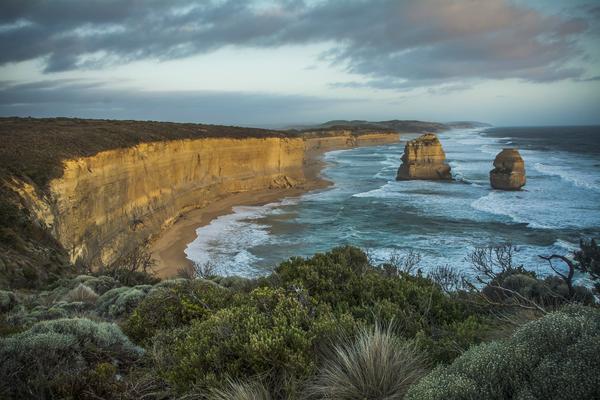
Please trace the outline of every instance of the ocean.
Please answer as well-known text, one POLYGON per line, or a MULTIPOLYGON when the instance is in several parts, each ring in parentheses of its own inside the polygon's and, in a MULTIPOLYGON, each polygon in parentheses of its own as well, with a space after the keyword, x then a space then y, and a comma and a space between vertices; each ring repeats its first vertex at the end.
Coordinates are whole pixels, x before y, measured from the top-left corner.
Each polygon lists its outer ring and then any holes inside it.
POLYGON ((267 274, 280 262, 294 256, 308 256, 341 245, 351 244, 365 249, 376 263, 412 249, 422 256, 420 267, 424 272, 436 266, 448 265, 470 274, 469 265, 465 258, 474 247, 510 242, 519 248, 515 261, 543 275, 550 271, 538 256, 553 253, 565 254, 577 248, 579 238, 600 237, 600 126, 588 127, 526 127, 462 129, 444 132, 439 135, 454 177, 454 182, 394 181, 405 142, 415 136, 405 136, 396 144, 329 152, 323 156, 328 165, 322 172, 323 176, 334 183, 330 188, 258 207, 235 207, 233 214, 222 216, 197 230, 197 237, 185 250, 188 258, 201 264, 212 262, 220 274, 252 277, 267 274), (492 191, 489 182, 489 172, 496 154, 505 147, 518 148, 526 163, 527 183, 521 192, 492 191))

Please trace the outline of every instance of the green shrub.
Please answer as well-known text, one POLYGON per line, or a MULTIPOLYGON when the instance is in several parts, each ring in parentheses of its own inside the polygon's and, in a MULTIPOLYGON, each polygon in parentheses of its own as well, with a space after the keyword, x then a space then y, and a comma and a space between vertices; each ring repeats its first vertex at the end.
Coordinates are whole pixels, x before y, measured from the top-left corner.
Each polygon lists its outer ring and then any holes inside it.
POLYGON ((436 399, 562 399, 568 400, 600 398, 600 360, 597 356, 600 352, 600 310, 578 306, 573 306, 551 313, 536 321, 530 322, 521 327, 508 340, 492 342, 473 347, 446 367, 439 367, 409 390, 407 399, 421 400, 436 399))
POLYGON ((306 391, 307 397, 317 399, 335 399, 346 400, 375 399, 398 400, 403 399, 409 387, 421 378, 426 372, 424 355, 419 352, 413 343, 403 341, 389 329, 384 330, 377 323, 374 327, 361 329, 355 338, 344 338, 333 347, 331 354, 319 370, 314 380, 310 382, 306 391))
POLYGON ((248 293, 250 292, 259 286, 261 286, 262 279, 252 279, 236 276, 216 276, 209 279, 215 282, 221 286, 222 286, 236 292, 243 292, 248 293))
POLYGON ((230 303, 232 298, 232 292, 212 282, 198 279, 193 280, 177 279, 179 280, 167 281, 155 286, 137 307, 129 318, 124 328, 126 333, 137 342, 142 342, 154 336, 158 330, 177 328, 188 324, 195 320, 205 319, 212 314, 230 303))
POLYGON ((160 278, 151 273, 143 271, 133 270, 129 268, 121 267, 114 267, 103 272, 103 275, 109 276, 118 281, 120 285, 126 286, 145 285, 153 285, 160 282, 160 278))
POLYGON ((5 313, 11 311, 19 302, 17 298, 13 292, 4 290, 0 290, 0 313, 5 313))
POLYGON ((165 367, 165 377, 181 389, 194 385, 205 388, 223 386, 229 378, 248 379, 257 375, 266 375, 275 388, 283 387, 291 380, 309 375, 315 368, 316 357, 315 346, 326 337, 341 327, 348 327, 352 321, 348 316, 335 317, 325 308, 317 306, 314 300, 301 291, 286 292, 282 289, 258 288, 253 291, 243 304, 217 311, 205 320, 194 321, 189 328, 181 329, 178 335, 173 335, 167 353, 171 355, 173 364, 165 367))
POLYGON ((109 276, 104 275, 96 276, 80 275, 74 279, 75 282, 83 284, 93 290, 99 295, 103 294, 109 290, 121 286, 119 282, 113 278, 109 276))
POLYGON ((152 288, 150 285, 141 285, 133 287, 128 287, 124 286, 109 290, 97 299, 96 306, 96 310, 98 314, 114 319, 122 318, 129 315, 145 297, 152 288))
POLYGON ((285 288, 304 287, 318 302, 328 304, 337 312, 348 312, 358 319, 372 322, 376 320, 385 321, 393 321, 401 327, 407 337, 413 337, 417 332, 425 331, 429 334, 433 326, 461 319, 466 317, 461 303, 455 302, 443 293, 440 288, 427 278, 400 273, 396 276, 389 276, 380 268, 369 265, 366 254, 359 249, 348 246, 334 249, 330 252, 316 255, 307 259, 296 257, 280 264, 273 278, 277 284, 285 288))
MULTIPOLYGON (((6 320, 8 324, 14 327, 22 326, 27 327, 37 322, 48 320, 52 320, 70 317, 69 307, 66 307, 68 303, 61 302, 50 306, 36 306, 29 310, 23 307, 21 307, 8 314, 6 320)), ((75 304, 82 307, 86 306, 82 303, 75 304)))
POLYGON ((564 280, 555 275, 549 276, 542 280, 537 278, 534 273, 530 272, 524 273, 520 271, 513 273, 506 273, 492 282, 492 284, 501 287, 487 286, 481 292, 490 299, 495 301, 508 303, 512 301, 520 301, 512 293, 500 288, 504 288, 517 293, 524 297, 533 301, 542 306, 549 307, 557 307, 572 302, 578 302, 589 306, 595 302, 593 294, 591 290, 582 286, 574 286, 575 293, 573 298, 569 298, 569 290, 564 280))
MULTIPOLYGON (((133 345, 115 324, 90 321, 92 320, 76 318, 39 322, 26 331, 0 340, 0 395, 12 398, 50 398, 75 397, 86 388, 86 381, 81 377, 102 363, 108 363, 122 369, 139 357, 142 353, 141 349, 133 345)), ((116 373, 116 367, 112 375, 116 373)))
POLYGON ((465 319, 449 322, 434 328, 429 335, 422 331, 416 334, 416 340, 419 348, 428 353, 431 360, 445 363, 450 362, 469 348, 471 345, 480 343, 486 339, 492 329, 498 329, 497 324, 490 318, 475 315, 471 315, 465 319))

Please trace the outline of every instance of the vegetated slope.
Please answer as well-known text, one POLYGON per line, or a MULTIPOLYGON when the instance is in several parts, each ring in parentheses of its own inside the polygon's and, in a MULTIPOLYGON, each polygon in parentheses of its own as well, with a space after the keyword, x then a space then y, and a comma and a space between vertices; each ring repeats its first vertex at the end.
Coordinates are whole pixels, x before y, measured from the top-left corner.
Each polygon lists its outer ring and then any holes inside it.
POLYGON ((314 127, 320 129, 330 129, 333 127, 339 127, 369 129, 382 129, 391 130, 402 133, 429 132, 437 132, 450 129, 450 127, 442 123, 413 120, 400 120, 378 121, 376 122, 360 120, 333 120, 314 127))
POLYGON ((454 129, 462 129, 479 128, 492 127, 493 125, 487 123, 475 121, 453 121, 451 122, 446 122, 445 124, 450 127, 454 129))
POLYGON ((141 143, 184 139, 207 138, 247 138, 282 137, 294 134, 270 130, 229 126, 148 121, 128 121, 57 118, 36 119, 32 118, 0 118, 0 174, 10 173, 22 177, 27 177, 41 187, 53 178, 59 177, 62 173, 61 160, 93 155, 103 151, 134 146, 141 143))
MULTIPOLYGON (((589 288, 577 287, 582 296, 569 297, 566 285, 557 275, 539 280, 534 273, 511 263, 485 270, 496 278, 481 289, 458 286, 461 277, 447 267, 411 276, 421 264, 407 254, 376 266, 364 251, 347 245, 306 258, 294 257, 280 264, 271 275, 256 279, 216 276, 205 270, 201 279, 188 272, 184 278, 158 282, 146 273, 125 269, 65 277, 39 291, 0 291, 0 398, 69 398, 169 399, 184 398, 233 399, 384 399, 388 400, 485 399, 598 399, 599 382, 600 312, 589 288), (428 366, 434 370, 426 377, 428 366)), ((584 245, 574 256, 589 265, 599 259, 596 243, 584 245)))
POLYGON ((377 121, 355 120, 332 120, 321 124, 309 126, 299 126, 294 128, 314 131, 336 129, 369 130, 390 130, 401 133, 432 132, 438 132, 451 129, 466 129, 482 127, 491 127, 492 125, 486 123, 474 121, 456 121, 443 123, 414 120, 399 120, 377 121))

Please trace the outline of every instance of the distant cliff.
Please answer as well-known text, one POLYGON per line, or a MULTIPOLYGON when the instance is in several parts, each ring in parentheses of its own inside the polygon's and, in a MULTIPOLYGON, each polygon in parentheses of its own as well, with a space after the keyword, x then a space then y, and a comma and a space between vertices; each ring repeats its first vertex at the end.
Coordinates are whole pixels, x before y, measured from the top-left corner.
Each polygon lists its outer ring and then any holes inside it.
POLYGON ((490 124, 474 121, 458 121, 442 123, 436 122, 431 122, 415 120, 397 120, 377 121, 355 120, 332 120, 321 124, 300 126, 294 127, 297 129, 310 129, 314 130, 321 129, 329 129, 336 128, 358 130, 389 130, 401 133, 439 132, 451 129, 468 129, 475 128, 490 127, 490 124))
POLYGON ((39 268, 58 272, 57 264, 67 268, 71 263, 96 266, 107 265, 158 233, 187 211, 205 206, 216 199, 239 192, 300 185, 305 180, 303 165, 314 160, 313 156, 324 151, 373 144, 390 143, 398 140, 398 134, 390 131, 332 129, 300 132, 283 132, 234 127, 150 122, 58 119, 0 119, 0 136, 7 146, 0 151, 0 168, 3 199, 1 205, 21 223, 0 219, 0 247, 7 250, 0 255, 0 275, 10 275, 12 281, 27 282, 28 274, 40 274, 39 268), (45 244, 41 246, 38 239, 44 237, 45 244), (15 240, 21 244, 15 247, 15 240))

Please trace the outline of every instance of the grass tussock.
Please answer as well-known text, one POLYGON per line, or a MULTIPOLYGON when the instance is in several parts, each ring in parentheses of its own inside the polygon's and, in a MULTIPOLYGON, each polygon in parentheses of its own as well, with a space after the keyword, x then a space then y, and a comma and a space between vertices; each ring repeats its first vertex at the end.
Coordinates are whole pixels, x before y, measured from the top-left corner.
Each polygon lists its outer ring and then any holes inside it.
POLYGON ((253 381, 243 382, 230 380, 225 386, 224 388, 216 389, 212 389, 208 397, 209 400, 271 400, 272 396, 264 385, 259 381, 253 381))
POLYGON ((344 338, 332 348, 331 355, 317 374, 314 380, 307 385, 306 394, 308 398, 317 399, 361 400, 368 399, 393 400, 402 399, 411 385, 418 381, 426 372, 425 361, 424 357, 411 342, 405 341, 396 336, 392 331, 392 327, 384 328, 378 323, 371 327, 361 328, 355 338, 344 338))
POLYGON ((87 286, 83 284, 79 284, 67 294, 67 300, 71 302, 80 302, 94 304, 98 298, 98 295, 94 291, 94 290, 87 286))

